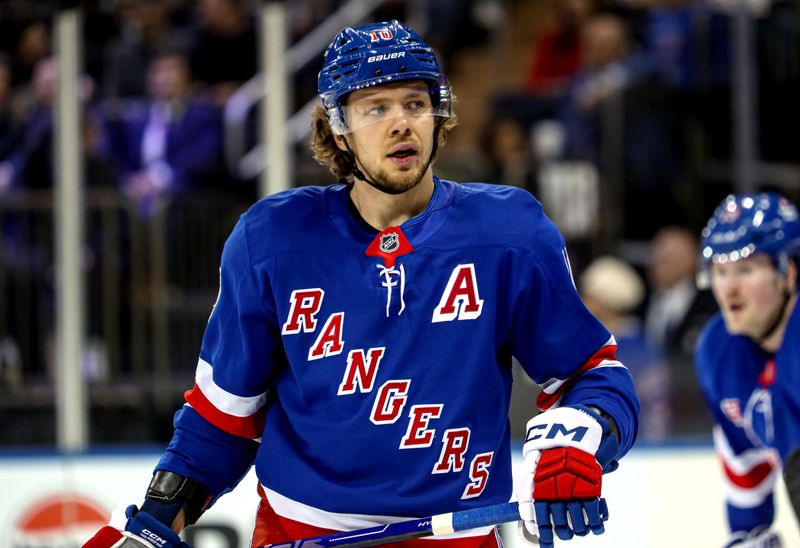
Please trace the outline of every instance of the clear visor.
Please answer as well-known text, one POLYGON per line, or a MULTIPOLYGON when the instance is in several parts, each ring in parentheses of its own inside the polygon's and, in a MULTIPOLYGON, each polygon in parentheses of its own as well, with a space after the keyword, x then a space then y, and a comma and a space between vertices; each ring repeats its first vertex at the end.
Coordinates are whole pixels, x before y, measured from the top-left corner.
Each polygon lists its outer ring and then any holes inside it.
POLYGON ((329 118, 333 132, 340 135, 354 132, 360 129, 378 124, 382 124, 399 119, 414 120, 430 117, 441 117, 446 118, 450 116, 450 112, 444 102, 439 106, 432 105, 430 96, 426 90, 421 90, 402 97, 391 97, 384 94, 372 94, 356 98, 345 105, 340 106, 337 111, 329 113, 329 118))

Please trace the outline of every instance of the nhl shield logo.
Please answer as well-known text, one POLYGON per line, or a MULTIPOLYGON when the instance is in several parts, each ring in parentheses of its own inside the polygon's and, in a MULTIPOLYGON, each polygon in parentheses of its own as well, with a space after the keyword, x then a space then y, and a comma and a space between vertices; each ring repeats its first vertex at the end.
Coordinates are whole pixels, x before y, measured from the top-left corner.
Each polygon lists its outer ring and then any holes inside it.
POLYGON ((393 233, 386 233, 381 235, 379 247, 382 252, 390 254, 398 250, 400 246, 399 238, 397 233, 391 232, 393 233))
POLYGON ((401 228, 394 226, 386 229, 375 237, 365 251, 366 255, 372 257, 378 257, 382 258, 387 268, 392 268, 399 257, 412 252, 414 248, 405 236, 401 228))

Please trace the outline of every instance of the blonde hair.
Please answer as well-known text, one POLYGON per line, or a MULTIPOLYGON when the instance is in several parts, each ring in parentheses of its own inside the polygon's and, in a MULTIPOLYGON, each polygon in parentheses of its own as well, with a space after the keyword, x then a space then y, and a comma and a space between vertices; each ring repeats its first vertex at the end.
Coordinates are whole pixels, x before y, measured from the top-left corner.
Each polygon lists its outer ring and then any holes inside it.
MULTIPOLYGON (((328 168, 342 183, 352 183, 353 175, 349 155, 346 151, 342 151, 337 145, 324 108, 320 105, 315 105, 312 111, 311 132, 310 146, 314 159, 322 165, 328 168)), ((439 123, 437 152, 443 147, 449 134, 458 123, 457 117, 454 112, 450 117, 439 123)), ((451 100, 455 105, 455 96, 451 96, 451 100)))

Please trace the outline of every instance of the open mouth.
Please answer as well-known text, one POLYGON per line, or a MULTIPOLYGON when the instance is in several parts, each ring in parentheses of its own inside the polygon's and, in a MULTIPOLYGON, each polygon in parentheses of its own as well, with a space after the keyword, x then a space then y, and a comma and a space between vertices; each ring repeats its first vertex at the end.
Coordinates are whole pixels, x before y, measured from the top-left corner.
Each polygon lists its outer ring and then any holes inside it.
POLYGON ((417 150, 412 146, 404 146, 396 149, 391 152, 387 157, 393 158, 400 159, 404 159, 417 155, 417 150))

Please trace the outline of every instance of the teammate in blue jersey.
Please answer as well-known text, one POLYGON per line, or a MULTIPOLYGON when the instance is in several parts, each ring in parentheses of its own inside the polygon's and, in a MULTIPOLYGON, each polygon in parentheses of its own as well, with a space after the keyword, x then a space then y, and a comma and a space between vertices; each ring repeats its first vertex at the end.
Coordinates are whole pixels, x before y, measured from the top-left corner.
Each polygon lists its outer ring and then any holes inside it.
POLYGON ((775 193, 731 195, 719 205, 702 234, 702 257, 708 268, 712 289, 721 311, 710 320, 701 336, 696 355, 698 377, 715 421, 713 436, 716 449, 724 469, 727 515, 731 534, 725 546, 758 547, 781 546, 778 535, 769 529, 774 517, 773 489, 784 460, 800 447, 800 313, 797 307, 798 254, 800 250, 800 222, 797 209, 786 198, 775 193))
MULTIPOLYGON (((261 495, 252 546, 507 502, 514 498, 508 413, 514 355, 543 390, 524 445, 524 471, 516 485, 522 520, 545 548, 559 538, 603 532, 607 509, 600 497, 602 473, 613 470, 635 440, 639 406, 629 371, 615 359, 615 338, 586 310, 574 287, 562 236, 530 193, 513 188, 480 184, 459 184, 434 177, 432 168, 437 151, 454 125, 451 90, 430 47, 411 29, 396 21, 343 29, 328 47, 318 81, 322 103, 313 113, 312 147, 316 158, 341 178, 342 185, 298 188, 263 199, 242 216, 227 242, 221 260, 221 289, 202 342, 195 385, 175 419, 175 436, 157 467, 141 510, 129 506, 127 519, 98 533, 91 546, 108 546, 122 539, 145 544, 150 534, 160 537, 159 546, 177 546, 177 531, 195 521, 212 502, 234 487, 254 462, 261 495)), ((404 541, 402 547, 431 541, 442 547, 498 546, 496 531, 491 526, 430 540, 404 541)))

